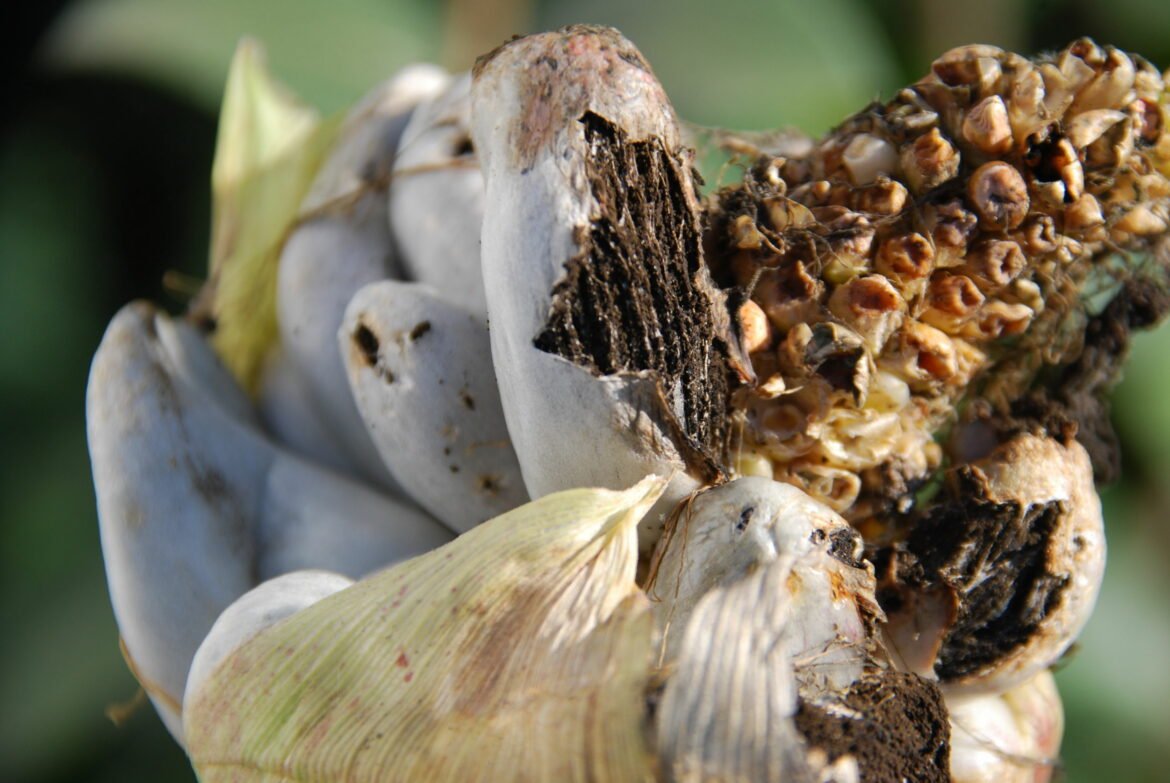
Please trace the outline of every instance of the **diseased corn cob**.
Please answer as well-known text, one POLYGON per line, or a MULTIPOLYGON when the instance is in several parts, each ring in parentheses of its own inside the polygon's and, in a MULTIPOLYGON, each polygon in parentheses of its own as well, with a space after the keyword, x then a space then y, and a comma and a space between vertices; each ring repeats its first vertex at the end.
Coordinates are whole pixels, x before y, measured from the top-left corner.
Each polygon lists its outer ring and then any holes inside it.
POLYGON ((1074 373, 1094 317, 1112 317, 1122 327, 1144 325, 1166 310, 1166 233, 1170 212, 1170 138, 1164 77, 1142 58, 1082 38, 1055 55, 1032 60, 988 46, 957 47, 934 62, 931 73, 884 104, 873 104, 838 127, 803 156, 759 157, 740 183, 716 192, 710 202, 709 260, 718 280, 751 292, 739 311, 741 331, 760 385, 741 394, 741 442, 732 444, 740 472, 765 474, 797 485, 836 508, 871 536, 881 528, 865 521, 910 510, 914 492, 951 456, 959 462, 986 452, 985 428, 959 427, 963 437, 941 438, 955 421, 982 421, 1001 435, 1029 421, 1057 430, 1078 423, 1100 475, 1110 468, 1098 394, 1111 382, 1116 359, 1095 362, 1077 400, 1040 388, 1047 376, 1074 373), (1092 296, 1114 296, 1112 313, 1100 314, 1092 296))
MULTIPOLYGON (((133 664, 205 781, 276 776, 309 780, 524 777, 539 780, 1047 780, 1060 740, 1060 705, 1047 672, 1087 621, 1100 585, 1106 545, 1089 452, 1108 467, 1099 392, 1111 382, 1128 331, 1166 311, 1168 201, 1164 82, 1148 65, 1084 41, 1037 63, 987 47, 965 47, 941 57, 927 78, 786 159, 760 157, 741 184, 700 202, 673 108, 640 53, 614 30, 576 26, 511 42, 483 58, 467 80, 416 106, 396 147, 379 117, 356 113, 320 172, 280 262, 280 349, 261 385, 261 418, 287 424, 329 399, 360 419, 402 501, 386 499, 285 454, 256 429, 249 401, 212 359, 200 334, 136 307, 117 317, 96 359, 90 389, 91 442, 112 591, 133 664), (454 543, 361 580, 297 568, 328 566, 352 575, 447 539, 443 524, 463 533, 454 543), (340 360, 348 370, 347 397, 329 371, 298 395, 280 388, 340 360), (146 367, 155 406, 142 417, 124 401, 146 367), (406 280, 376 281, 394 232, 406 280), (453 203, 455 231, 440 237, 422 228, 453 203), (917 490, 946 464, 954 467, 929 503, 917 490), (364 176, 363 155, 392 168, 391 182, 364 176), (194 528, 165 509, 174 497, 196 511, 194 528), (389 202, 390 229, 358 204, 389 202), (195 581, 161 577, 156 563, 177 565, 195 581), (314 254, 337 245, 351 251, 319 266, 314 254), (466 241, 484 214, 479 255, 466 241), (218 614, 226 599, 272 575, 218 614), (323 339, 337 354, 302 350, 323 339)), ((316 457, 321 423, 286 442, 316 457)))

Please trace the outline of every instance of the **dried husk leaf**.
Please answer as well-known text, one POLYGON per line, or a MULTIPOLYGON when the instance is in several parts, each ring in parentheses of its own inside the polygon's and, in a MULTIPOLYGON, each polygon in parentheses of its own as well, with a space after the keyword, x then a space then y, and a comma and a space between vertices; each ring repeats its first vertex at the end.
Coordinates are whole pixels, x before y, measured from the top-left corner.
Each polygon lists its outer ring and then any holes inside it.
POLYGON ((666 482, 651 476, 625 492, 585 489, 553 494, 489 521, 448 545, 335 594, 255 637, 226 659, 188 703, 184 714, 189 754, 202 781, 473 780, 639 780, 649 778, 652 765, 643 739, 644 693, 650 669, 652 623, 645 599, 634 583, 637 554, 635 524, 661 494, 666 482))
POLYGON ((264 49, 256 42, 245 38, 239 45, 229 70, 212 173, 213 215, 208 314, 218 324, 213 342, 220 357, 245 388, 254 389, 265 352, 276 337, 276 276, 278 256, 286 234, 334 135, 335 123, 321 121, 316 111, 302 104, 267 72, 264 49))

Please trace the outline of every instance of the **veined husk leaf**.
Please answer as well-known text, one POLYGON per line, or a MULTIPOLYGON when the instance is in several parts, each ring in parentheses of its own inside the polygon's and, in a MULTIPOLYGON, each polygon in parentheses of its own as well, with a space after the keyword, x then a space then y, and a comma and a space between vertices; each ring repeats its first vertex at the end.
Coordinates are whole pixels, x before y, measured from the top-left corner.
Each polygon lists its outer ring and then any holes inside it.
POLYGON ((643 737, 644 695, 652 661, 652 623, 645 598, 635 585, 636 523, 664 491, 664 479, 649 477, 625 492, 581 488, 551 495, 484 523, 450 544, 356 584, 262 632, 229 656, 185 706, 187 749, 202 781, 475 780, 643 780, 651 775, 651 760, 643 737))
POLYGON ((273 79, 266 67, 263 46, 246 38, 238 46, 229 71, 219 125, 212 174, 213 219, 210 264, 210 300, 205 303, 218 326, 212 342, 223 361, 246 389, 253 390, 264 354, 276 337, 276 273, 280 249, 335 133, 336 122, 323 122, 315 110, 300 103, 285 86, 273 79))

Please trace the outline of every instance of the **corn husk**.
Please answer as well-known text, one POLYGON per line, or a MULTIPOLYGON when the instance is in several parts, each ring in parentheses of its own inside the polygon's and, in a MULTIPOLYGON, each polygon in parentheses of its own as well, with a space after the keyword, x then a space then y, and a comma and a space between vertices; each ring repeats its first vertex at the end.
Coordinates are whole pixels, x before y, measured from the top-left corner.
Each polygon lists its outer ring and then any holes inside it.
POLYGON ((200 689, 207 678, 223 660, 237 648, 263 630, 331 595, 352 585, 354 581, 342 575, 322 570, 296 570, 265 581, 236 600, 219 616, 197 651, 191 665, 186 684, 184 700, 200 689))
POLYGON ((325 599, 260 633, 225 659, 187 703, 184 715, 188 750, 201 781, 472 780, 641 780, 650 777, 651 764, 642 731, 650 666, 652 622, 644 598, 634 583, 637 521, 658 498, 666 482, 649 477, 628 491, 572 490, 535 501, 476 528, 449 545, 384 572, 325 599))
POLYGON ((213 218, 207 312, 217 325, 214 344, 220 356, 245 388, 254 389, 265 353, 276 338, 276 269, 280 250, 300 204, 333 138, 334 125, 322 122, 314 110, 302 104, 267 72, 263 47, 246 38, 239 45, 229 70, 212 172, 213 218))

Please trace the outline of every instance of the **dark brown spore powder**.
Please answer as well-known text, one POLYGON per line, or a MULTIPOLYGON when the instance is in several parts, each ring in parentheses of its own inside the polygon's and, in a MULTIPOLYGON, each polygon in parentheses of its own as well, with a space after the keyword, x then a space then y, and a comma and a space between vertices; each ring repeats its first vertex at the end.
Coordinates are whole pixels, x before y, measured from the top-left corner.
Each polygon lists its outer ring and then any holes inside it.
POLYGON ((796 725, 810 746, 823 749, 831 761, 848 753, 857 759, 861 780, 884 783, 908 780, 917 783, 950 783, 950 730, 948 714, 938 686, 916 675, 891 670, 869 675, 855 683, 845 693, 842 701, 845 711, 831 712, 823 707, 802 701, 795 717, 796 725), (846 717, 846 711, 853 713, 859 717, 846 717))
POLYGON ((554 287, 548 320, 534 345, 602 375, 650 372, 657 378, 664 400, 683 435, 690 441, 684 448, 702 453, 712 464, 721 464, 725 445, 729 404, 728 329, 724 299, 711 282, 703 263, 699 219, 687 196, 689 170, 668 152, 658 138, 632 142, 608 120, 588 112, 581 119, 589 148, 587 170, 599 213, 580 240, 582 254, 566 263, 566 276, 554 287))

